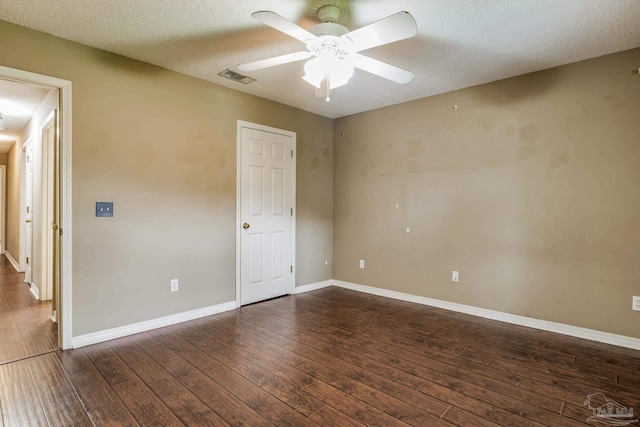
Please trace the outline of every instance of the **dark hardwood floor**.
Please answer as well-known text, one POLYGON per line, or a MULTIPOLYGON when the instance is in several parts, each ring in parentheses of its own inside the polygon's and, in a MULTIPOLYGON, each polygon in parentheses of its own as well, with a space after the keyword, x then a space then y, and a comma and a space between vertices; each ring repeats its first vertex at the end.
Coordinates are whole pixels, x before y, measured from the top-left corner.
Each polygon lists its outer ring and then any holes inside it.
POLYGON ((600 392, 623 405, 640 410, 640 352, 331 287, 314 292, 272 300, 190 322, 71 351, 56 352, 0 366, 0 403, 5 426, 111 425, 124 426, 364 426, 585 426, 592 411, 582 405, 590 394, 600 392))
POLYGON ((24 274, 17 272, 3 254, 0 259, 0 363, 4 363, 22 358, 40 354, 54 350, 58 348, 57 327, 51 320, 52 308, 51 302, 38 302, 31 293, 28 285, 24 281, 24 274))

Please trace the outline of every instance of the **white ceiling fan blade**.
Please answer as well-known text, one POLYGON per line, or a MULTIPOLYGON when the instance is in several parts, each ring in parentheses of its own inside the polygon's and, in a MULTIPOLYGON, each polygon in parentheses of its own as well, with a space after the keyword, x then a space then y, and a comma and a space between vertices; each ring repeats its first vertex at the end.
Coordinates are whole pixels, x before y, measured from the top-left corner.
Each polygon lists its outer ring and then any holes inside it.
POLYGON ((301 51, 293 53, 256 61, 248 63, 238 65, 237 67, 240 71, 249 72, 284 64, 297 61, 306 59, 310 57, 311 53, 307 51, 301 51))
POLYGON ((341 38, 350 40, 354 45, 356 53, 357 52, 412 37, 417 34, 417 26, 415 20, 409 12, 402 11, 388 17, 343 35, 341 38))
POLYGON ((387 79, 400 84, 404 84, 408 83, 413 79, 414 75, 412 72, 369 57, 357 53, 353 53, 349 56, 352 60, 353 66, 360 69, 387 79))
POLYGON ((259 21, 300 41, 305 43, 309 40, 316 39, 315 35, 297 25, 274 12, 268 11, 253 12, 252 17, 259 21))

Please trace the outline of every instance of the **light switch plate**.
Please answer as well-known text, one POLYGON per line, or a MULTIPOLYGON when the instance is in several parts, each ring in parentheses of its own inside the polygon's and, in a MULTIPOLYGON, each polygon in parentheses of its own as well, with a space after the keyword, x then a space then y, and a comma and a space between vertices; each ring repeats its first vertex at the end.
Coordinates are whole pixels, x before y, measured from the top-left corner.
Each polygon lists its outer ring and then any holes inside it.
POLYGON ((113 217, 113 202, 96 202, 96 217, 113 217))

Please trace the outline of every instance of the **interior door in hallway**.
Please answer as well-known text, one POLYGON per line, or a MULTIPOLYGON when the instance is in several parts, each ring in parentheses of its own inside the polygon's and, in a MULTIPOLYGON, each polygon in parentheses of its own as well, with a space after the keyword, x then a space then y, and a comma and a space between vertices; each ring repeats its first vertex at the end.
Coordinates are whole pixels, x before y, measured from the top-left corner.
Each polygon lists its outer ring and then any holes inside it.
POLYGON ((57 110, 53 110, 46 120, 42 128, 42 175, 43 179, 42 192, 42 261, 41 268, 42 274, 40 296, 43 301, 52 300, 55 306, 59 283, 58 271, 59 255, 59 168, 58 164, 59 154, 57 110))
POLYGON ((295 143, 295 133, 268 128, 253 128, 248 125, 240 127, 241 158, 240 207, 240 301, 241 305, 247 304, 291 293, 294 285, 293 267, 294 263, 294 220, 293 205, 295 189, 293 152, 295 143))
POLYGON ((33 169, 32 146, 31 141, 28 141, 25 145, 22 152, 24 161, 25 171, 25 204, 24 208, 25 212, 25 240, 24 238, 25 249, 24 253, 25 257, 24 263, 25 267, 25 282, 32 283, 32 274, 33 256, 32 252, 33 218, 33 169))

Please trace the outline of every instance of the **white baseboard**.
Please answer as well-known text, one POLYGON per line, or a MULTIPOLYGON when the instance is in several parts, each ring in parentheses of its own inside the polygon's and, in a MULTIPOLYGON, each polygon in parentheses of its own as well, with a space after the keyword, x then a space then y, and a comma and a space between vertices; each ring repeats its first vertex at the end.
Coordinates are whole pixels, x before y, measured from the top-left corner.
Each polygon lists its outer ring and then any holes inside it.
POLYGON ((34 296, 36 300, 40 301, 39 294, 39 290, 34 284, 30 283, 29 282, 30 291, 34 296))
POLYGON ((5 249, 4 254, 17 272, 22 272, 20 271, 20 267, 19 265, 9 252, 6 250, 5 249))
POLYGON ((110 340, 175 324, 195 319, 236 309, 236 301, 232 301, 225 303, 168 316, 110 329, 73 337, 71 338, 72 348, 77 348, 110 340))
POLYGON ((341 281, 334 279, 332 285, 361 292, 419 304, 430 306, 513 324, 561 334, 636 350, 640 350, 640 339, 584 328, 502 312, 455 303, 378 288, 341 281))
POLYGON ((294 294, 298 294, 312 291, 320 289, 331 286, 335 283, 331 280, 327 280, 325 281, 319 282, 305 285, 297 287, 295 287, 293 292, 291 293, 294 294))

